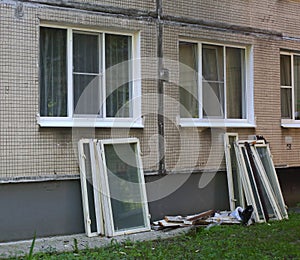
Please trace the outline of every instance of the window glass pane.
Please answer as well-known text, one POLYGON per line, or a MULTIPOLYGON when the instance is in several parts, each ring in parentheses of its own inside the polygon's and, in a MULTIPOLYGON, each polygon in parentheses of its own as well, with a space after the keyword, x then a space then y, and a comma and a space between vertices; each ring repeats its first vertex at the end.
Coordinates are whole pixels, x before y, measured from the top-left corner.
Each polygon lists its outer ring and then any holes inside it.
POLYGON ((202 96, 203 102, 203 116, 207 118, 211 117, 212 118, 224 118, 224 112, 223 114, 224 108, 224 84, 222 83, 211 82, 203 81, 203 98, 202 96))
POLYGON ((292 117, 292 89, 290 88, 281 88, 281 117, 287 119, 291 119, 292 117))
POLYGON ((129 101, 131 98, 131 75, 132 71, 131 64, 132 63, 127 61, 131 59, 131 38, 132 37, 128 36, 105 34, 105 42, 106 84, 106 93, 107 97, 106 102, 106 117, 128 117, 132 116, 132 113, 129 101))
POLYGON ((101 93, 100 90, 99 69, 99 36, 90 34, 78 33, 73 33, 73 68, 74 110, 74 114, 99 114, 100 101, 100 97, 101 93))
POLYGON ((44 116, 63 117, 67 116, 67 70, 66 47, 66 42, 67 34, 65 29, 58 29, 41 27, 40 30, 40 115, 44 116))
POLYGON ((121 231, 121 230, 139 227, 145 227, 145 218, 142 197, 142 192, 141 185, 129 185, 132 183, 137 184, 141 182, 140 177, 140 172, 138 165, 136 154, 136 144, 108 144, 104 145, 109 187, 111 201, 112 211, 114 227, 115 231, 121 231), (122 201, 114 198, 122 198, 122 201))
POLYGON ((298 120, 300 119, 300 56, 296 56, 295 54, 294 59, 294 86, 295 104, 295 119, 298 120))
POLYGON ((197 44, 193 43, 180 42, 179 45, 179 79, 180 102, 181 106, 180 111, 180 116, 184 118, 192 117, 196 118, 199 117, 198 108, 198 77, 197 79, 198 72, 198 68, 197 59, 198 55, 197 48, 197 44))
POLYGON ((291 56, 287 55, 280 55, 280 70, 281 86, 290 86, 292 85, 291 80, 291 56))
POLYGON ((75 72, 94 73, 98 73, 99 71, 99 50, 98 35, 82 34, 78 33, 74 33, 73 36, 73 71, 75 72))
POLYGON ((88 75, 80 74, 76 74, 73 76, 74 92, 74 114, 86 114, 95 115, 99 114, 101 104, 100 80, 99 76, 88 75))
POLYGON ((202 75, 204 80, 209 81, 219 81, 223 82, 224 80, 224 76, 223 63, 224 65, 223 56, 223 47, 221 46, 216 46, 203 44, 202 47, 202 75))
POLYGON ((245 99, 245 64, 244 66, 245 60, 245 50, 237 48, 226 48, 226 85, 227 117, 232 118, 239 119, 246 118, 245 99))
POLYGON ((205 43, 202 47, 202 73, 203 79, 202 85, 203 115, 205 117, 209 117, 224 118, 224 70, 223 47, 219 46, 205 45, 205 43))

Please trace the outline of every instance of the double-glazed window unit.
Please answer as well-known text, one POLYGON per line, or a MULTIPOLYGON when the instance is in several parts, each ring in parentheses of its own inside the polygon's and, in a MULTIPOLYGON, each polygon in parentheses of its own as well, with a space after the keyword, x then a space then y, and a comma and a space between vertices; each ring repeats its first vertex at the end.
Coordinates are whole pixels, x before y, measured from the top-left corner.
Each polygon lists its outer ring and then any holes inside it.
POLYGON ((106 127, 120 126, 141 127, 140 113, 141 108, 139 99, 140 93, 140 82, 138 81, 140 68, 135 60, 139 57, 139 34, 131 34, 99 31, 67 27, 60 27, 45 25, 40 27, 40 110, 38 122, 41 126, 74 126, 74 121, 79 122, 84 126, 88 126, 88 122, 92 122, 93 126, 106 127))
POLYGON ((78 144, 78 149, 82 195, 84 219, 86 234, 89 236, 101 235, 112 236, 146 231, 150 231, 150 222, 144 175, 141 157, 140 144, 138 138, 128 138, 124 139, 107 139, 103 140, 87 139, 81 139, 78 144))
POLYGON ((252 56, 251 48, 247 47, 223 45, 207 43, 179 41, 179 60, 180 64, 179 68, 180 102, 181 106, 180 113, 181 118, 180 122, 182 126, 225 126, 248 127, 254 127, 253 103, 252 56))
POLYGON ((281 110, 282 126, 289 127, 300 127, 300 53, 281 52, 280 57, 280 70, 281 92, 281 110))

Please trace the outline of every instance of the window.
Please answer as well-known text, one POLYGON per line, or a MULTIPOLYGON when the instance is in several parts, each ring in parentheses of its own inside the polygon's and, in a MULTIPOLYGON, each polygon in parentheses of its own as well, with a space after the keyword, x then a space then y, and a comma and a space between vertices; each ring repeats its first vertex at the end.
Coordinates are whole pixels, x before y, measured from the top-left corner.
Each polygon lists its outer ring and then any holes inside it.
POLYGON ((251 64, 251 52, 250 48, 234 46, 230 46, 202 43, 181 41, 179 44, 179 58, 180 66, 179 70, 180 98, 181 107, 180 114, 182 126, 209 126, 213 125, 220 126, 234 126, 249 127, 254 126, 251 64))
POLYGON ((300 110, 300 54, 285 52, 281 52, 280 59, 280 70, 281 92, 281 111, 282 125, 289 127, 300 127, 300 110))
POLYGON ((124 139, 107 139, 103 140, 89 139, 81 139, 78 144, 80 172, 82 193, 83 209, 85 224, 85 229, 88 236, 102 235, 104 234, 109 237, 119 235, 146 231, 150 231, 150 223, 148 206, 144 176, 141 158, 140 145, 138 138, 128 138, 124 139))
POLYGON ((40 31, 40 108, 39 125, 44 126, 74 126, 74 118, 86 124, 88 118, 96 126, 106 127, 119 126, 141 126, 140 111, 140 102, 133 102, 134 98, 140 96, 140 82, 133 78, 133 74, 138 77, 139 69, 133 60, 139 56, 138 35, 132 34, 120 34, 78 29, 66 27, 56 28, 49 26, 41 26, 40 31))
POLYGON ((125 139, 113 139, 99 140, 98 145, 97 143, 98 152, 101 152, 103 174, 101 174, 101 180, 100 184, 105 195, 103 197, 103 213, 105 218, 106 230, 106 234, 110 237, 116 235, 128 234, 135 232, 149 231, 150 229, 149 214, 144 176, 140 154, 140 145, 138 139, 134 138, 129 138, 125 139))

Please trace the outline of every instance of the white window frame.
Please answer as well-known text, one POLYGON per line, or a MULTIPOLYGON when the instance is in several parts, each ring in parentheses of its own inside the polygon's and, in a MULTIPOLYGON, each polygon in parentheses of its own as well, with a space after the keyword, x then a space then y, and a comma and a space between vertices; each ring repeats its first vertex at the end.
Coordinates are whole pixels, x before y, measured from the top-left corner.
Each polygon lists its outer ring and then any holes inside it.
MULTIPOLYGON (((67 103, 68 116, 64 117, 57 117, 41 116, 37 113, 37 123, 42 127, 105 127, 112 128, 110 127, 123 128, 143 128, 143 122, 141 114, 141 71, 139 59, 140 59, 140 32, 129 33, 120 31, 121 32, 100 30, 78 27, 62 26, 45 23, 41 23, 39 28, 44 27, 60 29, 67 29, 67 86, 68 90, 67 103), (74 116, 73 101, 73 71, 72 46, 73 32, 81 32, 100 34, 99 39, 102 40, 102 47, 100 51, 102 59, 100 59, 102 70, 100 72, 102 75, 102 85, 103 87, 101 91, 103 100, 105 97, 106 86, 105 81, 105 54, 104 56, 105 48, 104 39, 106 33, 118 35, 122 35, 131 36, 132 42, 131 46, 132 60, 132 89, 130 102, 131 102, 132 117, 125 118, 115 117, 101 117, 97 114, 84 116, 74 116)), ((105 107, 105 100, 102 101, 105 107)))
POLYGON ((300 56, 300 54, 298 53, 285 51, 281 51, 280 53, 280 57, 282 55, 290 56, 291 60, 291 86, 284 86, 280 85, 280 89, 287 88, 292 90, 292 119, 286 119, 282 118, 281 121, 281 126, 285 128, 300 128, 300 120, 295 120, 295 95, 294 97, 295 91, 294 72, 294 56, 300 56))
POLYGON ((238 141, 238 133, 225 133, 224 136, 224 147, 226 164, 227 180, 228 186, 229 200, 230 210, 233 211, 235 210, 237 206, 240 206, 245 207, 244 197, 244 193, 242 187, 242 185, 241 176, 239 172, 238 161, 236 162, 237 168, 237 177, 236 175, 237 180, 236 180, 238 187, 238 191, 235 191, 234 182, 233 180, 234 178, 232 171, 232 160, 230 151, 232 150, 235 151, 235 147, 234 149, 235 144, 230 144, 230 137, 233 137, 235 143, 238 141), (238 205, 237 204, 237 200, 241 201, 241 205, 238 205), (236 199, 236 195, 240 197, 236 199))
POLYGON ((258 192, 251 167, 250 166, 250 171, 248 172, 246 164, 250 165, 248 155, 246 155, 246 161, 242 153, 242 149, 246 150, 245 146, 242 141, 239 141, 239 143, 235 148, 236 155, 239 167, 239 171, 240 173, 247 205, 252 205, 254 210, 253 213, 255 221, 261 223, 266 221, 265 217, 263 213, 263 209, 261 201, 258 192), (262 213, 261 217, 258 212, 258 207, 262 213), (252 189, 251 183, 251 179, 254 184, 254 186, 252 189), (255 195, 253 194, 256 194, 258 205, 256 202, 255 195))
POLYGON ((261 161, 261 159, 254 146, 251 146, 250 148, 254 156, 254 161, 256 165, 258 170, 258 174, 261 181, 265 190, 267 196, 266 196, 265 200, 268 200, 272 208, 272 212, 268 212, 268 213, 272 213, 273 212, 275 218, 279 219, 277 220, 282 220, 283 217, 279 208, 278 202, 275 199, 275 194, 272 188, 268 178, 264 167, 261 161))
POLYGON ((109 237, 120 235, 129 234, 139 232, 149 231, 151 228, 150 224, 148 204, 146 192, 144 175, 141 157, 140 144, 138 138, 122 138, 118 139, 109 139, 99 140, 97 144, 97 148, 98 156, 100 162, 100 170, 102 174, 100 174, 100 187, 103 192, 104 196, 102 196, 103 210, 105 221, 105 235, 109 237), (107 144, 135 144, 137 149, 136 154, 136 158, 137 166, 139 173, 139 178, 141 190, 141 202, 143 205, 143 209, 144 227, 134 227, 126 229, 120 230, 116 230, 114 226, 113 211, 111 201, 108 176, 107 169, 105 153, 104 146, 107 144))
POLYGON ((182 42, 195 43, 197 44, 197 48, 198 54, 197 61, 199 65, 198 70, 198 104, 199 118, 180 118, 180 126, 185 127, 228 127, 251 128, 255 128, 256 126, 254 114, 254 92, 253 83, 254 85, 253 76, 253 47, 251 46, 240 45, 222 44, 213 42, 197 41, 186 39, 180 38, 178 43, 182 42), (224 111, 225 118, 221 119, 203 118, 202 103, 202 45, 204 44, 218 46, 223 46, 224 64, 224 95, 225 93, 224 102, 225 106, 224 111), (226 53, 225 49, 228 47, 239 48, 245 50, 245 89, 246 93, 244 95, 246 99, 242 102, 246 102, 245 106, 246 112, 246 119, 229 119, 225 117, 227 117, 226 88, 226 53))
POLYGON ((79 164, 80 168, 80 174, 81 188, 83 209, 84 221, 86 236, 91 237, 100 235, 104 235, 104 227, 102 211, 101 192, 99 182, 100 182, 99 175, 99 165, 96 159, 96 149, 95 151, 96 144, 96 140, 90 139, 81 139, 78 143, 79 164), (87 189, 87 176, 88 174, 92 176, 91 184, 93 188, 93 196, 95 208, 91 210, 95 210, 95 218, 97 231, 92 231, 91 229, 92 225, 91 221, 89 203, 89 197, 87 189), (89 159, 84 152, 84 145, 89 145, 90 157, 89 159), (91 167, 91 173, 87 173, 86 165, 86 161, 90 161, 91 167))
POLYGON ((270 149, 269 144, 261 143, 258 143, 254 144, 253 149, 255 149, 257 156, 260 157, 257 149, 260 148, 266 149, 267 157, 269 165, 271 170, 270 172, 265 169, 263 165, 262 158, 260 158, 261 166, 265 171, 265 175, 269 182, 269 184, 273 192, 274 197, 276 198, 281 215, 283 218, 288 219, 287 207, 284 200, 280 186, 280 185, 272 158, 272 155, 270 149))
POLYGON ((257 140, 253 141, 247 140, 246 141, 240 140, 235 147, 236 156, 238 160, 240 171, 246 198, 248 205, 251 204, 254 209, 254 216, 257 222, 265 222, 267 218, 265 215, 266 214, 272 219, 280 220, 288 217, 285 205, 279 184, 268 144, 266 144, 264 140, 257 140), (258 184, 251 165, 250 166, 250 156, 252 157, 257 171, 257 177, 262 186, 261 188, 264 189, 265 194, 259 194, 258 189, 258 184), (268 168, 265 168, 261 156, 257 149, 262 148, 266 149, 266 157, 268 165, 268 168), (251 152, 251 155, 247 154, 245 142, 249 144, 251 152), (270 207, 265 205, 266 212, 264 212, 262 202, 263 198, 267 204, 267 200, 270 207), (263 216, 259 216, 257 209, 261 210, 263 216), (246 155, 244 159, 242 151, 244 148, 246 155), (251 182, 253 183, 253 187, 251 186, 251 182), (258 200, 256 202, 255 196, 258 200), (245 165, 248 164, 249 168, 245 165))

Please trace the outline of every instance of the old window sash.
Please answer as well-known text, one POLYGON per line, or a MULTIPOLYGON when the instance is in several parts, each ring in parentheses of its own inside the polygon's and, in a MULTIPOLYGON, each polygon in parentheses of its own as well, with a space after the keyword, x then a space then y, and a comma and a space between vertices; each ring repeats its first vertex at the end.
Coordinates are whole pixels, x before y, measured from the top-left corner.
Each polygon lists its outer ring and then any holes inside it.
POLYGON ((275 195, 272 189, 269 181, 266 175, 266 173, 264 167, 258 154, 254 146, 251 146, 250 148, 253 154, 255 163, 260 180, 264 188, 264 200, 265 198, 267 208, 267 212, 270 218, 274 218, 280 220, 283 218, 281 213, 279 209, 279 205, 275 199, 275 195))
POLYGON ((253 172, 250 163, 248 155, 244 144, 240 142, 235 146, 235 150, 238 163, 239 167, 239 171, 241 175, 241 178, 246 199, 247 205, 252 205, 254 210, 253 214, 254 216, 255 221, 260 223, 262 222, 266 222, 265 215, 264 217, 262 204, 259 196, 256 184, 254 180, 253 172))
POLYGON ((272 160, 272 157, 269 146, 268 144, 266 144, 258 143, 254 145, 254 149, 256 150, 257 154, 259 157, 263 167, 264 167, 265 173, 278 204, 282 217, 288 219, 288 215, 285 202, 282 194, 279 182, 277 176, 274 164, 272 160))
MULTIPOLYGON (((237 156, 240 161, 244 160, 245 164, 244 170, 241 168, 242 175, 249 178, 251 184, 248 188, 252 190, 257 208, 259 211, 259 216, 262 215, 263 219, 267 220, 271 218, 280 220, 288 217, 278 181, 277 178, 273 162, 272 162, 270 154, 270 150, 267 151, 268 145, 262 140, 257 140, 255 141, 238 141, 238 149, 236 150, 237 156), (249 144, 250 151, 245 152, 245 151, 246 142, 249 144), (262 189, 258 193, 257 185, 260 185, 262 189), (253 165, 250 164, 250 155, 253 159, 253 165), (276 194, 272 187, 275 186, 276 194), (257 175, 255 178, 254 171, 255 170, 257 175), (258 150, 262 147, 265 150, 258 150), (262 203, 258 203, 259 200, 262 203)), ((238 165, 243 167, 243 161, 238 165)), ((243 182, 244 189, 247 189, 243 182)), ((249 192, 248 189, 245 193, 249 192)))
POLYGON ((100 173, 101 180, 100 184, 103 194, 102 198, 103 206, 103 212, 105 220, 105 235, 109 237, 119 235, 146 231, 150 231, 150 224, 144 177, 140 151, 140 146, 137 138, 127 138, 125 139, 117 139, 99 140, 97 144, 98 158, 99 156, 101 175, 100 173), (132 179, 138 182, 131 182, 132 179), (125 210, 120 210, 121 207, 125 210))
POLYGON ((95 140, 91 139, 81 139, 78 143, 79 162, 80 170, 81 189, 83 206, 83 210, 85 230, 87 236, 90 237, 104 234, 104 227, 102 213, 101 192, 99 189, 99 165, 96 159, 95 154, 95 140))
POLYGON ((229 197, 230 211, 234 211, 238 205, 239 206, 245 207, 244 194, 242 187, 242 182, 240 174, 234 146, 238 140, 238 134, 236 133, 225 133, 224 136, 224 147, 226 163, 228 189, 229 197))

